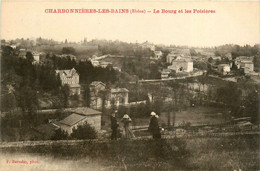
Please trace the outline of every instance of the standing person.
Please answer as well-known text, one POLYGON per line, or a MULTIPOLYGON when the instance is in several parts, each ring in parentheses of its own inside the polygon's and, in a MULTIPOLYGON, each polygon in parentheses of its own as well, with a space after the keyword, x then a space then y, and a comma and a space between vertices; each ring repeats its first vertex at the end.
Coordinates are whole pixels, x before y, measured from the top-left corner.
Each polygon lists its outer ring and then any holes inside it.
POLYGON ((117 140, 117 130, 118 126, 119 126, 117 122, 115 113, 112 113, 111 118, 110 116, 111 122, 111 130, 112 128, 111 140, 117 140))
POLYGON ((151 112, 151 116, 148 130, 152 133, 153 137, 153 139, 160 139, 161 137, 159 125, 158 120, 159 115, 158 117, 158 114, 157 116, 155 112, 151 112))
POLYGON ((122 123, 123 121, 124 127, 124 135, 126 139, 134 138, 135 137, 130 127, 130 123, 133 121, 131 119, 126 113, 121 120, 122 123))
POLYGON ((159 126, 159 119, 158 121, 159 116, 157 114, 155 115, 157 128, 155 132, 155 138, 157 139, 161 139, 161 134, 159 126))

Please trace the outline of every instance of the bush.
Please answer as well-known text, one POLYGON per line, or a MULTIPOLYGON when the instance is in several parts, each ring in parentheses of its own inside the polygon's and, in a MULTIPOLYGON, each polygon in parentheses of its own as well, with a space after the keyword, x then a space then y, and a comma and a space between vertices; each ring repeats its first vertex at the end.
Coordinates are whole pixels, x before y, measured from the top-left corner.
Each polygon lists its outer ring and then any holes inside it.
POLYGON ((77 129, 73 128, 73 133, 72 131, 71 138, 74 139, 96 139, 97 137, 97 133, 95 129, 87 123, 86 123, 83 125, 78 126, 78 128, 77 129))
POLYGON ((55 133, 51 138, 51 140, 64 140, 69 139, 69 135, 67 134, 68 133, 60 129, 59 129, 55 131, 55 133))

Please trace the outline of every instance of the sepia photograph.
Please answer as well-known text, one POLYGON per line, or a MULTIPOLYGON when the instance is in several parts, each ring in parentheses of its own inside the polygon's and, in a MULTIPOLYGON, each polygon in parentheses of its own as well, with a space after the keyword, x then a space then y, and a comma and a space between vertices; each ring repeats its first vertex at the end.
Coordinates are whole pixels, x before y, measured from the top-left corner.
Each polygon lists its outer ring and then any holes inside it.
POLYGON ((0 14, 1 18, 0 31, 1 47, 0 52, 1 86, 0 101, 0 171, 167 171, 184 170, 213 171, 217 170, 238 171, 260 171, 260 115, 259 111, 260 89, 260 1, 213 1, 209 0, 189 1, 180 1, 176 0, 164 1, 155 0, 131 1, 108 0, 102 1, 80 0, 2 0, 0 14))

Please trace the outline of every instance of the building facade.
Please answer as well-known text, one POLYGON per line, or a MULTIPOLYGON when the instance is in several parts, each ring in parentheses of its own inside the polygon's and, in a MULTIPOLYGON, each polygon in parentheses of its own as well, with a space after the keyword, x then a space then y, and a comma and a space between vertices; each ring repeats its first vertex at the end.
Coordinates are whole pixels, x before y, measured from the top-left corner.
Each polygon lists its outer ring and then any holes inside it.
POLYGON ((154 51, 155 59, 160 59, 162 56, 164 54, 160 51, 154 51))
POLYGON ((90 107, 96 109, 98 109, 102 107, 102 101, 103 101, 102 97, 102 93, 105 93, 106 85, 104 83, 97 81, 95 81, 91 83, 89 87, 90 91, 90 107))
POLYGON ((230 66, 227 64, 222 64, 218 65, 218 72, 222 74, 223 75, 228 75, 226 74, 230 73, 231 69, 230 71, 230 66))
POLYGON ((79 96, 80 92, 79 75, 75 69, 73 68, 70 70, 56 70, 56 74, 59 75, 62 85, 67 85, 69 86, 71 95, 78 94, 79 96))
POLYGON ((177 59, 179 60, 174 60, 172 61, 172 65, 168 66, 168 69, 175 71, 176 73, 181 72, 192 72, 193 70, 193 63, 192 61, 188 61, 184 59, 177 59))
POLYGON ((90 107, 95 109, 99 109, 102 108, 103 104, 106 107, 110 107, 113 105, 118 106, 123 105, 127 105, 128 103, 128 93, 129 91, 125 88, 106 88, 106 86, 104 83, 96 81, 95 81, 91 83, 89 87, 90 89, 90 107))

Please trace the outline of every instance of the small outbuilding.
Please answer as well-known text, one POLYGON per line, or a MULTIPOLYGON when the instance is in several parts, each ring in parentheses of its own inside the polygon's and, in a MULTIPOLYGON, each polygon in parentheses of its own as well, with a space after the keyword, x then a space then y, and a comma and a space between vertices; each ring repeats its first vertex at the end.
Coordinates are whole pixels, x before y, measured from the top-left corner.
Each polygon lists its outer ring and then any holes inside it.
POLYGON ((59 122, 59 126, 61 129, 62 130, 66 132, 70 135, 72 133, 73 129, 73 128, 77 128, 80 125, 82 125, 86 123, 86 122, 91 125, 90 126, 94 127, 96 131, 100 131, 101 129, 101 112, 94 110, 90 108, 84 107, 82 107, 78 108, 73 108, 69 110, 73 113, 59 122))

